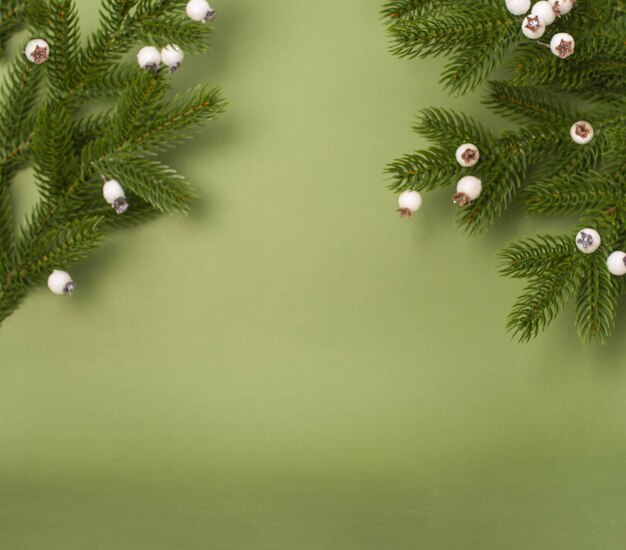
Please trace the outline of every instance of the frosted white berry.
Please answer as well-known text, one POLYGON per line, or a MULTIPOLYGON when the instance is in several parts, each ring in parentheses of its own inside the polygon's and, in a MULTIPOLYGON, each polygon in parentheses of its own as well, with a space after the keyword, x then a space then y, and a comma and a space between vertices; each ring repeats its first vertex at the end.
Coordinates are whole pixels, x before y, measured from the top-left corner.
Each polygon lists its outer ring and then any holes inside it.
POLYGON ((531 0, 506 0, 506 7, 511 14, 516 15, 522 15, 528 12, 530 8, 531 0))
POLYGON ((398 212, 400 212, 401 217, 409 217, 420 208, 422 203, 422 199, 420 193, 416 191, 405 191, 399 195, 398 203, 399 207, 398 212))
POLYGON ((601 243, 601 238, 599 234, 596 230, 588 228, 582 229, 584 230, 579 231, 576 237, 576 245, 581 252, 588 254, 595 252, 599 247, 601 243))
POLYGON ((585 121, 578 121, 571 126, 570 132, 571 138, 578 144, 587 144, 592 140, 594 136, 594 132, 593 128, 589 122, 585 121))
POLYGON ((141 68, 150 70, 155 73, 161 61, 161 55, 158 49, 154 47, 150 46, 143 47, 138 53, 137 58, 138 62, 141 68))
POLYGON ((553 54, 563 59, 568 57, 574 53, 575 43, 574 38, 570 34, 566 33, 556 33, 552 38, 550 44, 550 48, 553 54))
POLYGON ((48 60, 49 54, 49 45, 45 40, 41 39, 33 39, 27 43, 25 50, 25 54, 28 60, 36 64, 41 64, 48 60))
POLYGON ((469 143, 466 143, 458 147, 456 151, 456 159, 459 164, 464 167, 471 167, 478 163, 480 157, 480 153, 477 147, 473 144, 469 143))
POLYGON ((522 31, 525 36, 531 39, 537 39, 542 37, 545 32, 546 26, 542 19, 536 15, 530 15, 525 17, 522 23, 522 31))
POLYGON ((129 206, 123 189, 119 182, 115 180, 107 180, 103 186, 103 196, 106 202, 114 208, 117 214, 123 214, 128 210, 129 206))
POLYGON ((169 67, 172 73, 176 71, 180 66, 184 59, 184 52, 178 45, 167 45, 167 46, 161 50, 161 59, 164 64, 169 67))
POLYGON ((614 251, 607 259, 607 266, 610 273, 616 276, 621 276, 626 275, 626 253, 619 251, 614 251))
POLYGON ((482 185, 481 180, 473 176, 467 176, 460 179, 457 185, 456 193, 453 197, 453 202, 460 206, 464 206, 478 198, 482 190, 482 185))
POLYGON ((209 3, 205 0, 191 0, 187 3, 186 10, 187 16, 193 20, 203 22, 212 21, 215 16, 215 10, 212 9, 209 3))
POLYGON ((67 272, 59 270, 54 270, 50 275, 47 282, 49 288, 54 294, 67 296, 72 295, 76 287, 71 277, 67 272))
POLYGON ((537 16, 543 21, 546 26, 551 25, 555 20, 557 15, 549 1, 545 0, 540 1, 535 3, 532 8, 531 15, 537 16))
POLYGON ((565 15, 571 11, 575 4, 577 0, 550 0, 550 5, 551 3, 552 8, 557 15, 565 15))

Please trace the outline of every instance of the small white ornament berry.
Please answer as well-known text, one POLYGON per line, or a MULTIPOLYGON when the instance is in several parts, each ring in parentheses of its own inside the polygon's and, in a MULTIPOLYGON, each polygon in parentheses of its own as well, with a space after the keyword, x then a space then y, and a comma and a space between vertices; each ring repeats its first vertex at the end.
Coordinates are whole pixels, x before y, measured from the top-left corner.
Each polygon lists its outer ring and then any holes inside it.
POLYGON ((593 128, 589 122, 585 121, 578 121, 571 126, 570 132, 571 138, 578 144, 587 144, 592 140, 594 136, 594 132, 593 128))
POLYGON ((607 266, 610 273, 616 276, 621 276, 626 275, 626 253, 619 251, 614 251, 607 259, 607 266))
POLYGON ((415 212, 420 208, 422 203, 422 199, 420 193, 416 191, 405 191, 400 194, 398 201, 399 207, 398 212, 400 212, 401 217, 406 217, 410 218, 414 212, 415 212))
POLYGON ((545 32, 546 26, 542 19, 536 15, 530 15, 525 17, 522 23, 522 31, 524 35, 528 38, 533 39, 537 39, 542 37, 545 32))
POLYGON ((550 0, 550 3, 554 12, 560 16, 565 15, 571 11, 575 4, 577 0, 550 0))
POLYGON ((469 143, 465 143, 459 147, 456 151, 456 159, 459 164, 464 167, 471 167, 477 164, 480 158, 480 153, 477 147, 473 144, 469 143))
POLYGON ((176 45, 168 45, 161 50, 161 59, 164 64, 170 68, 171 73, 174 73, 180 66, 184 59, 184 53, 180 47, 176 45))
POLYGON ((574 53, 575 43, 574 38, 570 34, 566 33, 556 33, 552 38, 550 44, 550 48, 553 54, 563 59, 567 58, 574 53))
POLYGON ((154 47, 150 46, 143 47, 138 53, 137 58, 138 62, 141 68, 156 72, 161 61, 161 55, 158 49, 154 47))
POLYGON ((68 296, 72 295, 76 288, 76 286, 71 277, 67 272, 59 270, 54 270, 47 280, 48 288, 55 294, 68 296))
POLYGON ((111 205, 119 216, 128 210, 129 206, 123 189, 119 182, 115 180, 107 180, 103 186, 103 196, 107 203, 111 205))
POLYGON ((186 10, 187 16, 192 20, 206 23, 208 21, 212 21, 215 16, 215 10, 212 9, 209 3, 205 0, 191 0, 187 3, 186 10))
POLYGON ((27 43, 25 50, 25 54, 28 60, 36 64, 41 64, 48 60, 49 56, 49 45, 45 40, 41 39, 33 39, 27 43))
POLYGON ((506 0, 506 7, 508 11, 514 15, 522 15, 528 12, 530 8, 531 0, 506 0))
POLYGON ((545 0, 540 1, 535 3, 532 8, 531 15, 540 17, 539 18, 543 21, 546 26, 551 25, 555 20, 557 15, 549 1, 545 0))
POLYGON ((579 231, 576 237, 576 245, 581 252, 588 254, 595 252, 599 247, 601 243, 601 238, 599 234, 596 230, 590 228, 586 228, 580 231, 579 231))
POLYGON ((464 206, 478 198, 482 190, 482 185, 481 180, 473 176, 467 176, 460 179, 457 185, 457 191, 453 198, 454 203, 460 206, 464 206))

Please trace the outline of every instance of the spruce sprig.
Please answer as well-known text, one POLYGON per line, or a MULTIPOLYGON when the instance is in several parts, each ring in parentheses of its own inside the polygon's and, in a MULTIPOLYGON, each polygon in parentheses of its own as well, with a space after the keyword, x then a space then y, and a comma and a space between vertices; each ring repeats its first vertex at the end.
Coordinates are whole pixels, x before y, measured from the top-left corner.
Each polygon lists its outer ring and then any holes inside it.
POLYGON ((102 0, 100 27, 82 43, 77 11, 73 0, 11 0, 0 5, 0 47, 16 32, 25 28, 30 38, 43 38, 50 46, 49 60, 39 66, 29 62, 21 52, 12 59, 0 89, 0 322, 14 311, 31 287, 43 283, 53 269, 64 269, 82 260, 103 243, 110 230, 140 224, 164 212, 186 213, 197 194, 183 176, 161 162, 154 156, 190 137, 192 129, 217 117, 226 105, 217 87, 204 85, 173 96, 165 68, 153 74, 121 59, 128 53, 145 45, 160 47, 174 43, 190 54, 208 50, 211 27, 186 19, 184 0, 102 0), (18 228, 11 206, 11 182, 18 170, 32 164, 40 199, 18 228), (122 183, 131 209, 119 216, 102 197, 103 179, 116 179, 122 183), (88 114, 90 107, 98 107, 96 113, 88 114))
POLYGON ((452 93, 464 93, 484 84, 484 103, 488 108, 514 122, 517 128, 496 136, 475 119, 451 110, 432 108, 421 110, 414 130, 433 144, 430 148, 405 155, 387 166, 391 189, 421 191, 455 184, 464 175, 474 175, 482 180, 482 194, 459 211, 459 224, 471 234, 486 230, 517 199, 529 215, 576 215, 581 218, 571 234, 558 236, 547 235, 515 241, 500 253, 500 271, 505 276, 530 280, 527 287, 514 306, 506 327, 523 342, 539 335, 571 299, 575 302, 577 331, 582 341, 597 339, 605 344, 615 323, 617 304, 626 284, 607 270, 606 257, 613 251, 626 249, 626 70, 626 6, 622 0, 580 0, 569 14, 550 25, 544 41, 557 32, 569 32, 576 40, 575 54, 562 60, 539 42, 525 39, 520 31, 522 19, 507 12, 504 0, 478 0, 459 7, 459 3, 412 0, 387 1, 383 10, 392 41, 391 52, 401 56, 428 56, 445 54, 449 59, 441 80, 452 93), (575 245, 576 233, 585 226, 597 230, 603 243, 594 254, 582 254, 575 245), (480 151, 480 162, 470 169, 461 168, 455 159, 456 148, 464 143, 474 143, 480 151), (570 138, 570 127, 579 120, 589 121, 595 130, 594 140, 581 147, 570 138), (509 79, 487 80, 494 68, 502 66, 509 79))

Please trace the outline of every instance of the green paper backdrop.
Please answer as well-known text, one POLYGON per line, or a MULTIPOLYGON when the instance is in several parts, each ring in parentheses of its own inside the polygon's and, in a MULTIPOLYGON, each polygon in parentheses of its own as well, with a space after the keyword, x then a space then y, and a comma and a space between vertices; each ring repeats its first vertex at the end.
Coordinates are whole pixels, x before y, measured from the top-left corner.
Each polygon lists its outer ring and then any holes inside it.
MULTIPOLYGON (((427 195, 421 211, 410 222, 399 218, 381 172, 388 161, 423 144, 409 129, 416 109, 430 105, 453 106, 484 118, 492 127, 502 123, 481 109, 478 94, 454 101, 436 84, 443 61, 398 60, 387 53, 387 40, 375 0, 224 0, 218 3, 214 52, 188 61, 174 79, 180 89, 207 78, 221 84, 231 104, 225 117, 167 158, 201 189, 202 198, 189 218, 168 218, 116 236, 87 262, 72 271, 80 291, 69 301, 38 289, 0 331, 0 549, 248 549, 252 550, 507 549, 624 549, 626 542, 626 390, 623 321, 609 347, 579 345, 568 311, 539 340, 524 346, 512 342, 502 327, 520 285, 497 276, 495 252, 513 237, 569 228, 571 221, 523 220, 517 212, 488 235, 470 239, 455 228, 449 189, 427 195)), ((16 183, 22 211, 32 199, 30 175, 24 172, 16 183)), ((86 29, 97 24, 93 1, 78 1, 86 29)))

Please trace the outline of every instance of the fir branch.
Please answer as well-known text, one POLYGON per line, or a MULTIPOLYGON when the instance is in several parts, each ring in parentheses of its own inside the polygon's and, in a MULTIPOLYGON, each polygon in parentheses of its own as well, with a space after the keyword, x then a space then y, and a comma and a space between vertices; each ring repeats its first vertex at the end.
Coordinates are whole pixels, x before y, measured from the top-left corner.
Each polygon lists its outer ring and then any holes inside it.
MULTIPOLYGON (((132 132, 122 131, 114 138, 118 144, 112 153, 116 154, 141 153, 148 149, 157 150, 162 150, 170 147, 189 137, 188 128, 199 123, 210 121, 223 112, 226 104, 218 89, 213 87, 201 86, 186 94, 179 94, 171 101, 148 120, 144 120, 142 128, 132 132)), ((123 114, 119 120, 124 121, 123 114)))
POLYGON ((16 309, 30 287, 43 283, 53 269, 68 266, 78 262, 86 258, 90 252, 102 244, 104 236, 101 227, 101 218, 88 217, 69 222, 61 227, 50 230, 39 237, 27 242, 21 242, 17 250, 17 259, 14 267, 6 271, 4 276, 0 281, 0 323, 16 309))
POLYGON ((507 321, 507 329, 521 342, 526 342, 535 337, 551 322, 573 296, 580 283, 583 271, 582 266, 576 255, 571 255, 557 265, 542 270, 540 276, 532 278, 529 284, 515 303, 507 321))
POLYGON ((84 48, 80 46, 79 25, 73 0, 31 0, 27 3, 11 0, 0 5, 0 40, 7 37, 9 7, 20 6, 11 17, 30 28, 31 34, 45 38, 50 46, 50 56, 43 66, 29 63, 21 53, 11 65, 0 93, 0 322, 16 308, 31 286, 43 283, 53 269, 62 269, 86 258, 90 251, 101 245, 106 234, 112 229, 132 226, 150 220, 163 211, 186 212, 195 193, 182 177, 156 160, 147 158, 189 136, 191 126, 212 119, 223 110, 225 103, 217 89, 202 86, 173 98, 168 96, 170 86, 166 68, 153 75, 135 66, 119 62, 136 42, 149 40, 157 46, 174 40, 189 53, 207 50, 210 27, 189 21, 184 15, 185 2, 181 0, 104 0, 101 7, 102 27, 89 37, 84 48), (15 235, 9 184, 18 169, 28 161, 32 162, 41 198, 21 225, 19 234, 15 235), (127 213, 120 215, 102 198, 102 174, 121 179, 132 205, 127 213), (85 116, 79 107, 102 98, 116 99, 116 107, 85 116), (47 93, 42 98, 41 85, 45 74, 49 75, 47 93))
POLYGON ((484 103, 495 112, 521 122, 527 122, 532 119, 542 124, 556 122, 560 123, 565 119, 572 120, 577 118, 575 112, 566 101, 557 101, 553 93, 534 86, 515 85, 504 81, 488 81, 484 103))
POLYGON ((432 142, 431 148, 406 155, 388 165, 392 190, 426 190, 453 183, 463 175, 474 175, 482 180, 482 193, 459 211, 459 222, 471 234, 487 228, 521 193, 528 214, 579 214, 579 227, 596 228, 603 243, 593 254, 584 254, 575 246, 575 235, 541 236, 512 243, 500 254, 502 275, 529 280, 529 284, 516 303, 506 325, 522 342, 531 339, 547 326, 571 297, 576 296, 578 333, 583 341, 595 338, 605 343, 613 326, 618 298, 623 292, 625 279, 610 275, 605 259, 612 251, 626 248, 626 168, 623 145, 626 140, 626 44, 626 6, 622 0, 588 0, 578 3, 569 15, 558 18, 548 29, 542 42, 523 39, 519 28, 522 19, 508 13, 502 0, 479 0, 466 4, 422 0, 389 0, 383 10, 394 43, 391 50, 399 56, 429 56, 447 54, 450 58, 443 75, 444 85, 462 94, 476 87, 499 64, 513 70, 513 81, 489 81, 484 102, 490 109, 520 124, 519 129, 496 136, 467 116, 443 109, 424 109, 415 131, 432 142), (570 32, 577 42, 574 54, 564 60, 556 56, 546 47, 553 33, 570 32), (461 169, 455 161, 456 148, 470 142, 479 148, 480 161, 470 169, 461 169), (591 122, 595 132, 592 141, 581 146, 569 136, 573 124, 581 119, 591 122), (513 52, 511 65, 503 61, 508 52, 513 52))
POLYGON ((396 191, 403 191, 409 189, 423 191, 449 185, 461 178, 462 168, 453 160, 449 149, 441 147, 433 147, 427 150, 419 151, 405 156, 389 164, 386 171, 393 179, 390 188, 396 191))
POLYGON ((196 198, 197 194, 183 177, 170 168, 156 161, 140 158, 122 158, 118 160, 106 160, 96 163, 95 167, 100 173, 124 182, 125 188, 148 203, 161 212, 188 213, 192 200, 196 198))
POLYGON ((476 144, 483 151, 488 151, 496 141, 496 137, 478 122, 465 114, 447 109, 437 108, 428 108, 422 110, 418 115, 418 120, 413 129, 421 136, 442 146, 456 149, 461 143, 470 142, 476 144))
POLYGON ((564 235, 559 236, 545 235, 540 235, 534 238, 530 238, 514 241, 498 253, 500 263, 499 270, 502 275, 514 278, 540 278, 546 270, 554 270, 576 254, 576 248, 570 236, 564 235))
POLYGON ((425 16, 429 14, 435 7, 439 7, 445 4, 455 4, 450 0, 390 0, 385 3, 381 13, 384 17, 388 19, 390 24, 394 24, 405 18, 411 19, 425 16))
POLYGON ((624 287, 622 280, 611 275, 607 268, 604 256, 594 254, 587 257, 582 270, 582 276, 579 283, 576 301, 576 324, 579 337, 584 342, 597 338, 602 344, 606 344, 614 327, 618 300, 623 291, 624 287))
POLYGON ((50 46, 51 56, 46 64, 51 84, 50 89, 55 97, 61 98, 73 87, 77 77, 77 60, 79 52, 80 35, 78 18, 73 0, 50 0, 49 9, 50 25, 47 34, 47 40, 50 46))
POLYGON ((624 207, 626 200, 626 196, 623 186, 617 185, 615 181, 606 175, 595 171, 591 171, 583 174, 570 174, 563 176, 559 176, 528 186, 525 192, 525 207, 527 212, 531 214, 576 214, 586 211, 620 207, 624 207))
POLYGON ((32 149, 32 156, 36 180, 43 196, 52 200, 64 191, 67 186, 78 177, 79 171, 78 163, 75 153, 75 139, 74 128, 71 122, 69 114, 63 104, 54 101, 46 104, 40 109, 35 128, 32 149))

